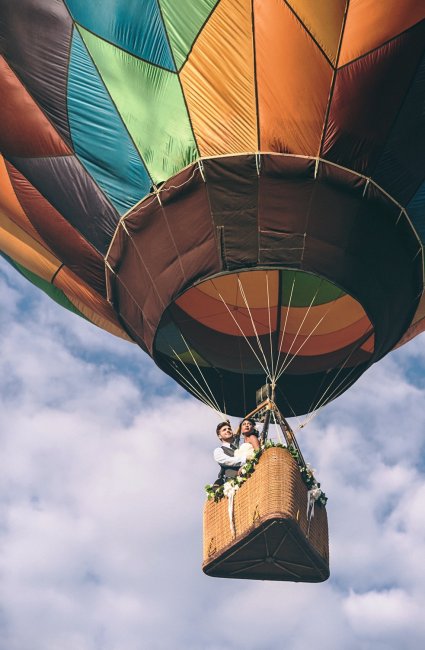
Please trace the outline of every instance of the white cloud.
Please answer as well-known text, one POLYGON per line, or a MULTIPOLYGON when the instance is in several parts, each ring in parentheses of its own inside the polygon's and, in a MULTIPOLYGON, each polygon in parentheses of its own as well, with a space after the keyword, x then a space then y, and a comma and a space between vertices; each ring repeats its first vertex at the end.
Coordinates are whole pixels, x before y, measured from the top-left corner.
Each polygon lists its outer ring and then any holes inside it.
POLYGON ((345 599, 343 607, 353 631, 359 642, 371 643, 374 639, 385 647, 393 647, 406 648, 421 647, 425 632, 425 622, 423 616, 424 597, 418 597, 414 598, 403 590, 394 588, 381 591, 372 590, 362 594, 352 593, 345 599))
MULTIPOLYGON (((299 436, 305 456, 314 466, 328 496, 331 548, 331 580, 319 585, 211 579, 201 573, 203 485, 214 478, 217 469, 210 455, 215 442, 216 415, 181 392, 136 347, 109 336, 54 305, 0 265, 0 648, 7 650, 122 650, 184 648, 188 650, 307 648, 322 650, 381 650, 415 649, 425 644, 425 631, 421 617, 425 580, 422 562, 425 552, 425 479, 423 457, 425 390, 420 382, 413 384, 414 356, 402 349, 369 371, 352 390, 324 410, 299 436)), ((424 339, 412 343, 419 354, 424 339)))

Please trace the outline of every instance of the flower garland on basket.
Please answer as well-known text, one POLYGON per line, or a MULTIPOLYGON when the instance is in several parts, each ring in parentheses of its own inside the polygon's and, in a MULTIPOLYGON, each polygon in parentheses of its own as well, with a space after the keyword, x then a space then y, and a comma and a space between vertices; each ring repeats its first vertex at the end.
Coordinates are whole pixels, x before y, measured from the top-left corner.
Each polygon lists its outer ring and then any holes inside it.
POLYGON ((310 463, 300 464, 299 454, 296 448, 291 444, 288 449, 293 458, 297 461, 300 471, 303 480, 308 489, 308 498, 309 508, 311 503, 314 511, 314 503, 316 502, 325 507, 328 499, 326 495, 321 489, 320 483, 315 479, 314 475, 315 469, 311 467, 310 463))
MULTIPOLYGON (((217 503, 224 497, 231 498, 232 502, 236 492, 240 487, 253 473, 263 451, 272 447, 287 448, 298 464, 302 478, 308 489, 308 510, 314 510, 314 503, 316 502, 325 507, 328 499, 325 494, 321 489, 320 485, 314 477, 314 470, 308 462, 305 466, 300 464, 299 455, 295 447, 291 445, 287 447, 281 443, 275 443, 269 439, 261 449, 257 450, 250 449, 248 453, 249 457, 246 463, 242 466, 240 474, 236 477, 227 481, 222 485, 218 487, 208 483, 205 488, 208 500, 212 500, 217 503)), ((244 452, 243 445, 236 451, 244 452)))
POLYGON ((252 449, 251 458, 242 466, 240 474, 236 477, 227 481, 222 485, 218 487, 208 484, 205 487, 206 493, 209 500, 213 500, 216 502, 220 501, 224 496, 228 497, 231 491, 235 493, 239 488, 253 473, 261 455, 263 449, 255 450, 252 449))

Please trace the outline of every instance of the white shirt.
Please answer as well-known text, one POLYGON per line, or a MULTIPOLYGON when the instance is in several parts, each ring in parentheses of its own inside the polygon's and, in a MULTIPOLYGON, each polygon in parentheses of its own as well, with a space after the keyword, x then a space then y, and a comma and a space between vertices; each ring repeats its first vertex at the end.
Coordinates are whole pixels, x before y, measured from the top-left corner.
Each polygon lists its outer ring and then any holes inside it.
POLYGON ((217 447, 213 452, 214 458, 217 463, 222 466, 229 467, 234 467, 236 468, 242 466, 246 461, 246 455, 234 456, 230 456, 226 455, 222 448, 223 447, 231 448, 231 443, 223 442, 221 447, 217 447))

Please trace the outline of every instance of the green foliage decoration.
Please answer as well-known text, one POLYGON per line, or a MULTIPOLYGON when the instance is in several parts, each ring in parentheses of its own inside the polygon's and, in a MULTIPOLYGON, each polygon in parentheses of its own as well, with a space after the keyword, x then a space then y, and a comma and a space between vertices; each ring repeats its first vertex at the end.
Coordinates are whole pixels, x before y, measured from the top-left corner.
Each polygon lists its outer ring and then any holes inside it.
POLYGON ((320 487, 320 483, 317 482, 311 469, 309 464, 305 465, 301 463, 300 456, 296 448, 292 445, 287 447, 281 443, 268 440, 262 448, 255 451, 253 458, 249 460, 242 466, 240 475, 227 481, 222 485, 206 484, 205 489, 208 500, 212 500, 217 503, 225 496, 224 489, 224 484, 229 484, 237 489, 253 474, 261 456, 264 451, 271 448, 286 448, 297 463, 303 480, 309 491, 310 490, 316 491, 317 498, 314 500, 319 504, 325 507, 328 499, 320 487))

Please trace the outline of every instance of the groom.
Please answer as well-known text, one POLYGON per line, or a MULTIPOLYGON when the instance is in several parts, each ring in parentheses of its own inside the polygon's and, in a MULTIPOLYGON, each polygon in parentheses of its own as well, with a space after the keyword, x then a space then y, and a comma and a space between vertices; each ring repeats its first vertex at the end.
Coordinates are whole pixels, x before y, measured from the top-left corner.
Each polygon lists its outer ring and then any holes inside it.
POLYGON ((214 450, 214 459, 220 466, 220 472, 218 477, 213 486, 220 486, 226 481, 237 476, 241 467, 246 461, 245 455, 240 455, 236 458, 234 454, 237 448, 235 444, 235 437, 229 422, 225 421, 217 425, 216 429, 216 433, 222 445, 214 450))

